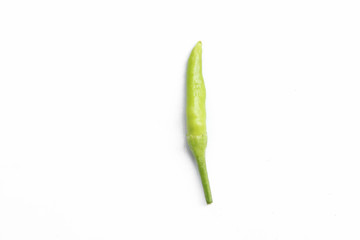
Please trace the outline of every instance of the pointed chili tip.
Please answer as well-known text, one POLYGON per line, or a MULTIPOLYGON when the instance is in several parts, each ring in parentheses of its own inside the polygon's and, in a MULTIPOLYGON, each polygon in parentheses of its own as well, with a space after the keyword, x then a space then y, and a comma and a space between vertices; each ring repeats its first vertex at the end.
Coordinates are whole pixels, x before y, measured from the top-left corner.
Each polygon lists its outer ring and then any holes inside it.
POLYGON ((202 50, 202 42, 200 41, 198 41, 195 46, 194 45, 193 51, 200 52, 201 54, 202 50))

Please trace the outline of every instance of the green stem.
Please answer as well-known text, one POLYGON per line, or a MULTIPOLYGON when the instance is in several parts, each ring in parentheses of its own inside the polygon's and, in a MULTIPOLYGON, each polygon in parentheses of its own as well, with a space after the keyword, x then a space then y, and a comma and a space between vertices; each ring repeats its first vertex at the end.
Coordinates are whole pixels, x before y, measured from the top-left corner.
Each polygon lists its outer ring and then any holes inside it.
POLYGON ((196 158, 198 165, 199 171, 201 179, 204 192, 207 204, 211 204, 212 202, 212 198, 208 176, 205 159, 205 157, 198 157, 196 158))

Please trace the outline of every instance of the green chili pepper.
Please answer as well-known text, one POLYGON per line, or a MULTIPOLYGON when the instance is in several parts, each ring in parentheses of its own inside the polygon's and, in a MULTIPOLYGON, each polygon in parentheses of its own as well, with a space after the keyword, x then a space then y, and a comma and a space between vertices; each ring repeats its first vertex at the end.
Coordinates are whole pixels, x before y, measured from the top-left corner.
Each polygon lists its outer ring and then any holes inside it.
POLYGON ((205 151, 207 144, 206 119, 205 103, 206 93, 202 72, 202 43, 199 41, 193 49, 188 61, 187 74, 187 101, 186 105, 187 125, 187 138, 188 144, 196 160, 199 170, 207 204, 212 203, 212 198, 205 161, 205 151))

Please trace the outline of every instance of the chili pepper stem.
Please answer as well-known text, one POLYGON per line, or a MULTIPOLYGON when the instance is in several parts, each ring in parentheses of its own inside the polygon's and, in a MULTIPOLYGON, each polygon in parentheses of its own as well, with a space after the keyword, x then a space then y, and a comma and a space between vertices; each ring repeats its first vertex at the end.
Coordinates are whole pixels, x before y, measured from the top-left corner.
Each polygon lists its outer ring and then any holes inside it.
POLYGON ((208 175, 206 166, 205 157, 196 157, 196 160, 197 162, 200 175, 203 188, 207 204, 211 204, 212 202, 212 197, 208 175))

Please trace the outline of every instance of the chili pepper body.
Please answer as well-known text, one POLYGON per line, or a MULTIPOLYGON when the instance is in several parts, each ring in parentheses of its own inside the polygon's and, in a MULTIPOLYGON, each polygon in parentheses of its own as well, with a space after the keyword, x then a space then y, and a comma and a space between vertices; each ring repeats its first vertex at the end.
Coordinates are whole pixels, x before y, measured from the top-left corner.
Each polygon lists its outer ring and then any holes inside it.
POLYGON ((187 130, 187 138, 188 144, 196 160, 199 170, 207 204, 212 203, 212 198, 205 160, 205 151, 207 144, 206 119, 206 112, 205 108, 206 92, 202 72, 202 43, 199 41, 193 49, 188 60, 187 73, 187 95, 186 108, 187 130))

